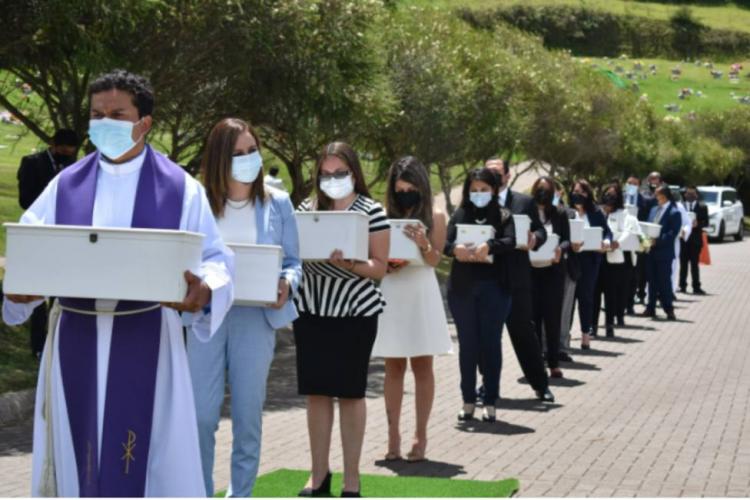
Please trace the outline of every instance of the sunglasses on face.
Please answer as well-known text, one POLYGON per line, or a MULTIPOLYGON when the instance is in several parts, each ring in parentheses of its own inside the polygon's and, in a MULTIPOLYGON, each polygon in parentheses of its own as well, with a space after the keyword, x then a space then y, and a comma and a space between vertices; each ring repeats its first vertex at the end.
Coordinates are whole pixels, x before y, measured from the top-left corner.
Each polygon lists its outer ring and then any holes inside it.
POLYGON ((320 178, 321 181, 329 181, 335 179, 340 180, 345 178, 352 173, 348 170, 338 170, 332 173, 321 173, 320 178))

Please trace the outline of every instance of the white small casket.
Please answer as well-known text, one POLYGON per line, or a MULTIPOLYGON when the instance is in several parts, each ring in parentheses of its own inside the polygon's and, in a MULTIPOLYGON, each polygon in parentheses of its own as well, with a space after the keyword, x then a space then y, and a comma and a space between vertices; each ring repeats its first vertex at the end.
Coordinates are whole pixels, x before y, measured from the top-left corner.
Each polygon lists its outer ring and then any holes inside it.
POLYGON ((255 306, 273 304, 278 300, 278 282, 281 274, 283 259, 283 248, 275 245, 258 245, 227 243, 227 246, 235 252, 234 304, 245 306, 255 306))
MULTIPOLYGON (((477 247, 489 240, 494 239, 495 235, 495 228, 489 225, 456 224, 457 231, 456 244, 471 245, 477 247)), ((488 255, 486 262, 491 264, 494 260, 492 255, 488 255)))
POLYGON ((527 215, 523 214, 514 214, 513 217, 514 221, 516 244, 516 248, 526 248, 528 244, 528 234, 530 230, 530 224, 531 220, 527 215))
POLYGON ((628 213, 634 217, 638 218, 638 207, 635 205, 625 205, 625 209, 628 213))
POLYGON ((369 253, 369 217, 365 214, 353 211, 315 211, 311 212, 297 212, 296 216, 300 246, 300 256, 301 260, 318 261, 328 260, 333 251, 337 249, 343 251, 343 258, 359 261, 367 261, 369 253))
POLYGON ((659 237, 661 230, 661 225, 647 222, 639 222, 641 230, 646 237, 654 239, 659 237))
POLYGON ((559 235, 552 233, 548 233, 546 241, 538 250, 529 252, 529 256, 532 266, 537 267, 545 267, 551 264, 555 254, 555 251, 559 244, 559 235))
POLYGON ((620 242, 620 250, 633 252, 640 251, 640 239, 638 235, 634 233, 627 232, 624 237, 620 242))
POLYGON ((404 231, 407 225, 419 226, 426 230, 426 228, 422 222, 418 220, 405 219, 389 220, 391 227, 389 260, 400 260, 407 261, 412 265, 424 265, 424 261, 422 253, 416 243, 405 235, 404 231))
POLYGON ((602 235, 603 231, 601 227, 586 227, 583 231, 583 235, 584 239, 583 244, 581 251, 601 251, 602 247, 602 235))
POLYGON ((570 239, 571 243, 583 243, 584 239, 584 233, 585 221, 581 219, 569 219, 570 235, 570 239))
POLYGON ((183 272, 189 270, 196 275, 201 264, 203 235, 184 231, 80 226, 7 224, 6 272, 3 287, 5 294, 33 295, 59 297, 166 302, 182 302, 188 289, 183 272))

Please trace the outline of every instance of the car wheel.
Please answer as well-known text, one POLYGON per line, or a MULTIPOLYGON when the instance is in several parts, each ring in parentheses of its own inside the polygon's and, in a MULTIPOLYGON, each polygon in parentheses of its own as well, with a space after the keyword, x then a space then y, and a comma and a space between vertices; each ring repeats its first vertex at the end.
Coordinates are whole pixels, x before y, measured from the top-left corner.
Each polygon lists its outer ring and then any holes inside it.
POLYGON ((744 237, 744 229, 743 224, 740 224, 740 226, 737 233, 734 236, 734 240, 740 242, 738 241, 742 241, 744 237))
POLYGON ((722 220, 720 224, 720 227, 719 232, 717 237, 718 241, 722 242, 725 238, 726 234, 725 222, 722 220))

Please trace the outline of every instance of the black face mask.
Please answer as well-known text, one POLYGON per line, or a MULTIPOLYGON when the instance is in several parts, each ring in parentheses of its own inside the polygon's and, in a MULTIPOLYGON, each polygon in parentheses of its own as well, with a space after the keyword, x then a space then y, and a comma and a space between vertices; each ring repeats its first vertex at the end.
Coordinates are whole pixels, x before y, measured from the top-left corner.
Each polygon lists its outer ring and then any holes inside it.
POLYGON ((413 208, 419 204, 421 200, 421 194, 417 191, 404 191, 400 192, 395 192, 395 200, 399 207, 405 210, 413 208))
POLYGON ((617 201, 616 195, 608 194, 603 196, 603 204, 610 207, 614 207, 616 205, 617 201))
POLYGON ((52 155, 56 164, 61 166, 66 167, 76 162, 76 158, 73 156, 65 155, 57 153, 55 153, 52 155))
POLYGON ((553 197, 552 193, 547 190, 543 188, 538 188, 534 194, 534 199, 537 204, 547 206, 551 204, 553 197))
POLYGON ((570 199, 571 205, 581 205, 586 206, 587 204, 587 197, 583 195, 575 193, 570 194, 570 199))

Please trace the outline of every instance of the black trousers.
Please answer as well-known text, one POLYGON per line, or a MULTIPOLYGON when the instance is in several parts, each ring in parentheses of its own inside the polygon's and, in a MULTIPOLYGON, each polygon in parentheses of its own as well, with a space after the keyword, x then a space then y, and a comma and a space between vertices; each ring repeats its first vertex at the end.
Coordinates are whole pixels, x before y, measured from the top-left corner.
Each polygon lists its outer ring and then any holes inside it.
POLYGON ((690 242, 686 242, 682 241, 680 255, 680 274, 679 285, 681 289, 687 288, 687 275, 689 269, 692 279, 692 287, 694 291, 701 288, 700 277, 699 261, 702 245, 697 245, 690 242))
POLYGON ((547 268, 532 268, 533 290, 533 318, 537 335, 540 345, 542 345, 542 334, 545 338, 547 351, 547 363, 550 368, 559 368, 560 333, 562 309, 561 305, 563 301, 565 270, 559 264, 547 268))
POLYGON ((531 288, 516 288, 510 291, 512 295, 511 310, 507 322, 508 332, 514 350, 525 377, 535 391, 545 391, 549 385, 548 375, 545 368, 540 344, 537 336, 533 318, 532 293, 531 288))
POLYGON ((597 285, 596 295, 594 303, 594 331, 598 324, 603 294, 605 305, 605 325, 609 327, 614 325, 615 318, 624 321, 624 315, 627 302, 627 286, 630 273, 626 264, 610 264, 605 258, 603 260, 597 285))
POLYGON ((648 280, 647 279, 646 267, 645 262, 646 261, 645 254, 640 254, 638 257, 636 266, 635 271, 637 282, 637 296, 639 299, 640 303, 645 304, 646 293, 648 280))
POLYGON ((30 344, 31 350, 34 355, 42 353, 46 339, 48 324, 48 314, 47 303, 45 301, 33 310, 30 319, 30 344))

